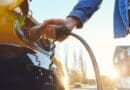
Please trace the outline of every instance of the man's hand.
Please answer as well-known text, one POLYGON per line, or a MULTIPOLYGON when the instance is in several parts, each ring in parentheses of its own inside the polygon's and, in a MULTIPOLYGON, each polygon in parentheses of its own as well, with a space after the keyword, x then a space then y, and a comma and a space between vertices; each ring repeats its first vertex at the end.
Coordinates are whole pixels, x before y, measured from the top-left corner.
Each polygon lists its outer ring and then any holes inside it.
POLYGON ((32 27, 29 31, 29 40, 31 41, 35 41, 41 37, 39 36, 46 36, 47 38, 51 38, 51 39, 59 41, 63 41, 67 36, 62 33, 61 35, 56 35, 58 33, 56 31, 57 27, 64 26, 68 29, 66 30, 70 30, 70 33, 79 23, 79 21, 73 17, 69 17, 65 19, 49 19, 44 21, 43 24, 40 24, 32 27), (58 38, 56 37, 58 36, 58 38))
MULTIPOLYGON (((49 19, 44 21, 43 26, 41 30, 41 34, 44 35, 45 35, 49 38, 51 38, 55 40, 56 40, 56 31, 56 27, 61 26, 66 26, 71 32, 79 23, 80 22, 76 19, 72 17, 69 17, 65 19, 49 19)), ((57 39, 59 41, 63 41, 66 37, 63 36, 63 37, 57 39)))

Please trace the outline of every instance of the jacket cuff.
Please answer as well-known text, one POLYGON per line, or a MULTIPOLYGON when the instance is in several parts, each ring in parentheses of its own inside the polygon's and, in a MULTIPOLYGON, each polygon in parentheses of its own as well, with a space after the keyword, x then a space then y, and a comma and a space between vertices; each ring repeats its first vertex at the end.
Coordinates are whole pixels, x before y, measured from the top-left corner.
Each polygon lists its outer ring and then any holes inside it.
POLYGON ((80 24, 76 27, 78 28, 82 28, 82 27, 84 23, 87 19, 87 18, 82 11, 76 10, 71 11, 73 12, 69 12, 71 13, 67 16, 69 17, 73 17, 79 20, 80 22, 80 24))

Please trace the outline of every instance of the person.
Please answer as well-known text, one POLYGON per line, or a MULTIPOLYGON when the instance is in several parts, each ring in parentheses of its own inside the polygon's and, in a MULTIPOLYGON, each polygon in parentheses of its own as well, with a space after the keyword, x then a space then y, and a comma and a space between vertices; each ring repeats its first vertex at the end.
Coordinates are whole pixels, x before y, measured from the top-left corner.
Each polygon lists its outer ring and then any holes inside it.
MULTIPOLYGON (((44 21, 43 26, 42 32, 48 36, 50 36, 50 38, 56 39, 55 36, 55 29, 58 25, 62 25, 66 26, 71 32, 74 28, 82 28, 85 22, 89 20, 94 13, 98 10, 102 2, 102 0, 79 0, 79 2, 75 5, 73 9, 70 13, 66 18, 67 19, 49 19, 44 21)), ((113 18, 114 25, 113 26, 114 34, 114 38, 123 38, 127 36, 129 34, 130 30, 130 0, 115 0, 113 18)), ((122 86, 118 80, 117 85, 118 90, 124 90, 124 88, 128 88, 123 85, 122 86)), ((63 41, 65 38, 62 38, 62 40, 60 38, 60 41, 63 41)), ((123 80, 122 82, 124 82, 123 80)))
MULTIPOLYGON (((79 2, 75 5, 73 9, 67 17, 66 19, 52 19, 54 18, 46 20, 45 20, 43 24, 43 34, 45 34, 45 33, 52 38, 55 38, 54 31, 55 27, 58 25, 62 25, 66 26, 71 32, 74 28, 79 28, 83 27, 83 24, 87 21, 88 21, 91 16, 98 10, 102 2, 102 0, 79 0, 79 2), (53 31, 53 36, 52 34, 53 31), (49 35, 50 34, 52 35, 49 35)), ((128 4, 128 0, 115 0, 114 17, 114 38, 119 38, 127 36, 129 32, 129 22, 128 18, 129 20, 128 11, 129 11, 128 4)), ((63 39, 61 41, 65 39, 63 37, 63 39)))

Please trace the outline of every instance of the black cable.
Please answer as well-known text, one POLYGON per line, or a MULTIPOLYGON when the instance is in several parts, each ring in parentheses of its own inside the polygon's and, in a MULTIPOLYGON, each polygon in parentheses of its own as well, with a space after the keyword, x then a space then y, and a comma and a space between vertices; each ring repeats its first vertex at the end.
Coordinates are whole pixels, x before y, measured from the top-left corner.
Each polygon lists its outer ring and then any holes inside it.
POLYGON ((103 86, 101 77, 98 65, 94 54, 92 50, 86 41, 78 35, 74 33, 70 32, 70 35, 78 39, 83 45, 87 51, 89 55, 93 65, 95 73, 97 84, 97 90, 103 90, 103 86))

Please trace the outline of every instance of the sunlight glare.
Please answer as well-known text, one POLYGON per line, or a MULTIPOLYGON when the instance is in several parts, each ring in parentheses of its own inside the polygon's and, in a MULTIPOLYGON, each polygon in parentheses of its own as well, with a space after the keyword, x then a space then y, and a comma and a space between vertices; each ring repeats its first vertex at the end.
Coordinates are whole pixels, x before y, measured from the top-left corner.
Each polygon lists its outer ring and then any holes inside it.
POLYGON ((113 70, 107 74, 108 76, 109 77, 114 80, 118 78, 119 76, 118 72, 115 70, 113 70))

